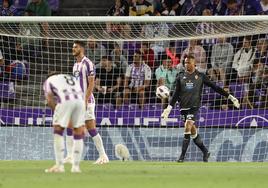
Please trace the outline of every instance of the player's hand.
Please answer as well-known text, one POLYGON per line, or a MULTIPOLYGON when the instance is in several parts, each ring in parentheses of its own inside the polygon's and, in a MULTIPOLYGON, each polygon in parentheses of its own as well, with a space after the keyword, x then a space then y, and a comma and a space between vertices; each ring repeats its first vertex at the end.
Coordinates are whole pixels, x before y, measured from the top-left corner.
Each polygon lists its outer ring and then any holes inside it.
POLYGON ((161 113, 161 118, 167 119, 172 109, 172 106, 171 105, 167 105, 169 106, 165 109, 164 110, 162 114, 161 113))
POLYGON ((238 99, 231 95, 229 95, 228 98, 229 99, 231 100, 236 108, 240 108, 240 104, 238 100, 238 99))

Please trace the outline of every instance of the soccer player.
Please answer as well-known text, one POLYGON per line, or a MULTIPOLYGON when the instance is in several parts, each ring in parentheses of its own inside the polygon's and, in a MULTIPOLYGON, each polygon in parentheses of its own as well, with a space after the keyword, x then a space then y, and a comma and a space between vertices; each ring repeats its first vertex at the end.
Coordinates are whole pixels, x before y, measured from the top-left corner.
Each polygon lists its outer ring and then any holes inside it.
POLYGON ((172 108, 178 100, 180 103, 180 111, 185 128, 184 129, 184 138, 182 146, 182 151, 180 156, 177 162, 183 162, 185 158, 186 151, 190 142, 190 136, 196 145, 200 148, 203 153, 203 161, 207 163, 209 158, 210 154, 208 150, 203 143, 197 131, 195 124, 195 119, 199 109, 201 100, 202 89, 204 84, 210 87, 217 92, 222 95, 226 97, 232 101, 235 107, 239 108, 240 106, 239 102, 236 98, 225 91, 221 88, 217 86, 212 82, 208 78, 205 74, 199 72, 195 67, 195 59, 193 55, 189 55, 185 60, 185 72, 180 72, 177 78, 175 91, 171 99, 167 108, 163 112, 161 116, 165 119, 167 119, 169 115, 172 108))
MULTIPOLYGON (((74 57, 76 58, 76 62, 73 67, 73 74, 76 79, 80 82, 80 85, 84 94, 85 103, 86 107, 85 120, 85 124, 89 134, 92 138, 97 149, 99 154, 99 157, 95 163, 96 164, 101 164, 108 163, 109 160, 106 154, 103 146, 103 142, 101 137, 97 131, 96 127, 95 114, 95 100, 93 95, 93 91, 95 79, 95 67, 93 63, 85 56, 85 44, 81 41, 75 41, 73 45, 72 52, 74 57)), ((64 162, 67 163, 72 163, 72 156, 73 134, 70 126, 67 130, 66 144, 67 148, 67 156, 64 162)))
POLYGON ((81 171, 79 166, 81 158, 83 149, 83 135, 84 121, 85 107, 83 93, 80 86, 79 81, 76 81, 74 77, 69 75, 62 74, 58 74, 54 73, 55 75, 51 74, 48 78, 44 83, 43 87, 48 105, 54 113, 53 117, 54 137, 54 148, 56 163, 53 167, 45 170, 45 172, 52 173, 60 173, 65 171, 63 162, 64 158, 64 152, 65 150, 63 134, 64 130, 68 125, 71 121, 74 129, 73 157, 73 161, 72 165, 71 172, 76 173, 82 172, 81 171))

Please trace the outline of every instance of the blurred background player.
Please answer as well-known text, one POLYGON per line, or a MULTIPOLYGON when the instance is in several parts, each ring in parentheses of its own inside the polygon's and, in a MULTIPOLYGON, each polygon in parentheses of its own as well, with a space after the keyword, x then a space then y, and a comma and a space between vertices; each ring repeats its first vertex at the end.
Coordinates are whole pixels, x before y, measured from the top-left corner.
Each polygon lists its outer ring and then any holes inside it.
POLYGON ((182 151, 180 156, 178 162, 184 162, 186 152, 190 142, 190 136, 196 145, 200 148, 203 153, 203 161, 207 163, 209 158, 210 154, 205 146, 198 133, 195 124, 195 120, 200 107, 201 97, 202 92, 204 84, 210 87, 217 92, 231 100, 238 109, 240 105, 237 99, 225 91, 221 88, 217 86, 212 82, 211 82, 205 74, 199 72, 195 67, 195 59, 193 55, 188 55, 185 61, 185 71, 179 73, 176 82, 176 86, 175 91, 170 101, 168 107, 164 111, 161 116, 165 119, 167 119, 172 108, 178 100, 180 103, 180 112, 183 120, 185 124, 183 145, 182 146, 182 151))
POLYGON ((72 76, 63 74, 59 74, 53 73, 44 83, 43 87, 48 105, 54 112, 53 118, 54 136, 54 147, 56 163, 53 167, 45 170, 45 172, 50 173, 60 173, 65 171, 63 162, 64 158, 64 152, 65 150, 63 134, 64 130, 68 125, 69 122, 71 122, 74 129, 73 154, 72 152, 73 161, 72 165, 71 172, 77 173, 81 172, 79 166, 83 150, 83 141, 84 119, 85 109, 83 93, 80 86, 79 81, 72 76))
MULTIPOLYGON (((95 113, 95 100, 93 95, 93 91, 95 79, 95 68, 93 63, 84 55, 85 51, 85 46, 83 42, 79 41, 75 41, 73 45, 72 51, 73 55, 76 59, 76 62, 73 67, 73 74, 76 79, 79 80, 82 90, 84 94, 86 109, 85 120, 85 124, 89 134, 92 138, 97 149, 99 154, 99 157, 95 163, 96 164, 101 164, 108 163, 109 160, 105 152, 102 139, 96 128, 95 113)), ((73 139, 71 126, 67 130, 66 144, 67 146, 67 156, 64 162, 72 163, 71 155, 72 151, 73 139)))

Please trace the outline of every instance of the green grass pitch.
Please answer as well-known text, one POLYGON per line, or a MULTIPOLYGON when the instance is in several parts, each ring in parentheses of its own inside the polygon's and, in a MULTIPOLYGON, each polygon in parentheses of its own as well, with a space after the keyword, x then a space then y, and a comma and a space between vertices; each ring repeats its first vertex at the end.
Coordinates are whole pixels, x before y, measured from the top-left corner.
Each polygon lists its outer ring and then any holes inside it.
POLYGON ((231 162, 227 163, 222 162, 212 163, 187 162, 183 163, 169 162, 127 162, 113 161, 108 164, 99 166, 92 164, 92 161, 83 161, 81 165, 82 174, 74 174, 70 173, 70 165, 65 166, 65 173, 61 174, 50 174, 44 173, 44 169, 52 166, 54 161, 0 161, 0 188, 49 188, 53 187, 62 188, 77 188, 82 187, 97 188, 101 187, 110 188, 145 188, 149 187, 156 188, 175 188, 179 187, 186 188, 268 188, 268 162, 252 163, 231 162))

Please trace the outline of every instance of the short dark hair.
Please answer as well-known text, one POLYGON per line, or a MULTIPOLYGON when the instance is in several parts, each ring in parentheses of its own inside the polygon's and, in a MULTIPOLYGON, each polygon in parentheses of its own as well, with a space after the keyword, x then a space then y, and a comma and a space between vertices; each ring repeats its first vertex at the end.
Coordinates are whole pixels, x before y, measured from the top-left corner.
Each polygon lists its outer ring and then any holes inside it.
POLYGON ((237 0, 228 0, 227 3, 228 4, 232 4, 237 3, 237 0))
POLYGON ((136 53, 140 55, 142 55, 142 53, 140 49, 136 49, 135 52, 136 53))
POLYGON ((46 78, 47 79, 52 76, 54 75, 61 74, 57 71, 48 71, 48 74, 46 78))
POLYGON ((79 45, 81 47, 85 48, 85 42, 79 40, 75 40, 74 43, 79 45))
POLYGON ((105 59, 109 61, 112 61, 113 59, 111 55, 105 55, 101 57, 101 60, 105 59))

